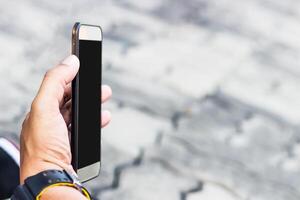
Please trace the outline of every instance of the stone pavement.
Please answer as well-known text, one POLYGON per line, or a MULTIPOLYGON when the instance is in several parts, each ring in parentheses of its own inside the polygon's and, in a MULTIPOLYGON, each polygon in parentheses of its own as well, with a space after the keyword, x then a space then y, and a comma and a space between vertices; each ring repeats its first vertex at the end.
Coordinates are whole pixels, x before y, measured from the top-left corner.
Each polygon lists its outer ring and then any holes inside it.
POLYGON ((251 1, 215 0, 185 0, 147 1, 130 0, 96 1, 63 1, 29 0, 27 1, 1 1, 0 6, 0 87, 2 94, 0 100, 0 134, 17 138, 20 131, 20 125, 45 71, 63 57, 69 53, 71 29, 74 21, 100 24, 104 30, 103 73, 104 83, 111 85, 114 94, 112 100, 104 107, 112 111, 113 120, 109 126, 103 130, 102 172, 100 176, 86 184, 91 190, 95 199, 108 200, 151 200, 155 199, 174 200, 269 200, 300 200, 300 92, 300 2, 296 0, 255 0, 251 1))

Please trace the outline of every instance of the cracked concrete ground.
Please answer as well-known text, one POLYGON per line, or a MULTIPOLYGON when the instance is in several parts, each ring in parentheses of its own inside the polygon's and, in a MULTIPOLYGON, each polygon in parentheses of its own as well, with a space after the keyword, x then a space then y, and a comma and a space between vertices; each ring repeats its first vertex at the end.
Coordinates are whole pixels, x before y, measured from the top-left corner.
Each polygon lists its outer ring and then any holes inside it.
POLYGON ((104 83, 111 85, 114 95, 111 101, 104 107, 112 111, 113 119, 109 127, 103 130, 102 175, 86 184, 96 199, 106 200, 123 199, 138 200, 145 199, 196 200, 200 199, 213 200, 269 200, 300 199, 300 111, 300 55, 300 2, 295 0, 255 0, 251 1, 215 0, 181 0, 151 1, 129 0, 98 1, 94 0, 85 1, 75 0, 71 3, 66 1, 27 0, 29 1, 1 1, 0 6, 0 86, 1 93, 0 104, 0 134, 18 139, 21 122, 28 109, 45 71, 70 52, 71 25, 76 21, 99 24, 103 27, 104 34, 103 59, 103 75, 104 83))

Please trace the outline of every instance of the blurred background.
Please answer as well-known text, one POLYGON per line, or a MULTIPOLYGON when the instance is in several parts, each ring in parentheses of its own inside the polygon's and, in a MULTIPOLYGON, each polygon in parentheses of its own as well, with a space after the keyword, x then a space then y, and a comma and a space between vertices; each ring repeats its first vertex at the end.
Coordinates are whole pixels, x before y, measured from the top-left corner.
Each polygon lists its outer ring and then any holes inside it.
POLYGON ((294 0, 187 0, 153 0, 149 1, 133 0, 122 0, 102 1, 90 0, 80 1, 28 0, 26 1, 0 1, 0 135, 19 138, 21 124, 46 70, 53 66, 70 53, 71 47, 71 28, 76 21, 101 25, 104 33, 103 54, 103 83, 111 85, 113 92, 113 99, 103 107, 112 111, 113 119, 109 127, 102 130, 102 168, 101 175, 87 184, 95 199, 108 200, 221 200, 300 200, 300 10, 300 1, 294 0))

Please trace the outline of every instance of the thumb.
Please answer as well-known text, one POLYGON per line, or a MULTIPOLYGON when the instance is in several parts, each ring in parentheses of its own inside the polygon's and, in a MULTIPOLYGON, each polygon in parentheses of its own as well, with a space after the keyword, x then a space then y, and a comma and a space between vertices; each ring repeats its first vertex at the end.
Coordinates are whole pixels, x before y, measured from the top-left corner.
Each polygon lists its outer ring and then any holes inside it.
POLYGON ((59 64, 53 68, 47 71, 45 75, 37 95, 33 103, 32 107, 37 107, 44 110, 50 107, 59 109, 59 105, 62 100, 63 102, 64 94, 68 84, 73 80, 77 73, 79 69, 79 59, 75 55, 71 55, 66 58, 59 64))

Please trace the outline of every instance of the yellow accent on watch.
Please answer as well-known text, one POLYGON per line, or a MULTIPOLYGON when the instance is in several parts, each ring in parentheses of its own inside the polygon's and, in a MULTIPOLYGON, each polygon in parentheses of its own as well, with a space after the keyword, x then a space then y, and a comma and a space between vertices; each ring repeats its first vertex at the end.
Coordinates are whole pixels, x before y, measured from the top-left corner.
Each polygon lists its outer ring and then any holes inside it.
POLYGON ((55 183, 46 187, 37 195, 36 200, 40 200, 40 198, 45 191, 50 188, 57 186, 66 186, 74 188, 81 192, 88 200, 91 200, 91 197, 89 193, 84 187, 78 188, 75 184, 71 183, 67 183, 61 182, 63 183, 55 183))

